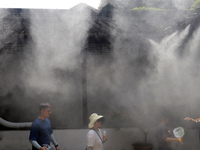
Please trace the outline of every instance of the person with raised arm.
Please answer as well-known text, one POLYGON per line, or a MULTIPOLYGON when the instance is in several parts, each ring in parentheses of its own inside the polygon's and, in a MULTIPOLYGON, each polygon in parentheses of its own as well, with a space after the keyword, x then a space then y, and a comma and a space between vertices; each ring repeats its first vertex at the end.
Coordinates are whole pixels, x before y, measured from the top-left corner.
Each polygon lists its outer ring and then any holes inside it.
POLYGON ((167 114, 166 113, 162 113, 161 120, 156 130, 156 136, 157 140, 158 150, 172 150, 171 143, 174 142, 180 141, 182 144, 182 140, 184 139, 180 138, 177 138, 171 135, 169 131, 168 132, 167 124, 169 120, 169 118, 167 114))
POLYGON ((184 120, 196 122, 200 122, 200 118, 198 118, 194 119, 189 117, 185 117, 184 120))

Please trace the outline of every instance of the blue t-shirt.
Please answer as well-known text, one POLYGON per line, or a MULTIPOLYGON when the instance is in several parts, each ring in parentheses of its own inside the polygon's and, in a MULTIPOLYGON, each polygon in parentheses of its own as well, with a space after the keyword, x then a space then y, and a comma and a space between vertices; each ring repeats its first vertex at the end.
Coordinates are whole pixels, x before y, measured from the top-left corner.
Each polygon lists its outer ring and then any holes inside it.
MULTIPOLYGON (((53 132, 49 119, 43 120, 39 118, 37 118, 32 124, 31 126, 29 140, 33 140, 37 141, 40 146, 44 145, 42 144, 46 144, 50 145, 50 137, 53 132)), ((33 145, 32 148, 33 150, 37 150, 33 145)))

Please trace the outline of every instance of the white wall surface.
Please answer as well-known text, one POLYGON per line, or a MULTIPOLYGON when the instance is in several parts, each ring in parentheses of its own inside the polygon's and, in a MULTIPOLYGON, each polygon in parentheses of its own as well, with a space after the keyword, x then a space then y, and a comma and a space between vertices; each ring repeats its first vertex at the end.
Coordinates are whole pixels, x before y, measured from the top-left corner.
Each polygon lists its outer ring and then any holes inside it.
MULTIPOLYGON (((108 140, 104 145, 104 150, 133 150, 132 144, 135 143, 144 141, 144 136, 141 131, 137 128, 129 128, 111 129, 105 128, 104 130, 107 132, 108 140)), ((69 129, 65 130, 54 130, 54 135, 58 143, 61 150, 85 150, 86 144, 86 135, 88 131, 88 129, 69 129)), ((0 150, 31 150, 31 145, 28 140, 29 136, 29 131, 0 131, 1 134, 3 138, 0 142, 0 150)), ((187 130, 187 132, 184 137, 184 145, 179 142, 177 142, 172 144, 173 148, 173 150, 196 150, 200 149, 199 144, 199 135, 198 130, 194 129, 189 129, 191 130, 187 130)), ((157 148, 154 129, 151 129, 148 136, 148 143, 150 143, 154 145, 154 146, 153 150, 156 150, 157 148)))

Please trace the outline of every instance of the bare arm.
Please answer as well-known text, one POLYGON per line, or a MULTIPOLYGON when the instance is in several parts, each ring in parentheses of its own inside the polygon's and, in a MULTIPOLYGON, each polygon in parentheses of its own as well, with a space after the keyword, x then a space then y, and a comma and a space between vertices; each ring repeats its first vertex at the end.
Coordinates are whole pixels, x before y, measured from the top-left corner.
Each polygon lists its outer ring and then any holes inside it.
POLYGON ((165 142, 172 142, 179 141, 179 139, 177 138, 171 138, 167 137, 166 139, 165 137, 165 142))
POLYGON ((194 119, 189 117, 185 117, 184 120, 197 122, 200 122, 200 118, 198 118, 194 119))

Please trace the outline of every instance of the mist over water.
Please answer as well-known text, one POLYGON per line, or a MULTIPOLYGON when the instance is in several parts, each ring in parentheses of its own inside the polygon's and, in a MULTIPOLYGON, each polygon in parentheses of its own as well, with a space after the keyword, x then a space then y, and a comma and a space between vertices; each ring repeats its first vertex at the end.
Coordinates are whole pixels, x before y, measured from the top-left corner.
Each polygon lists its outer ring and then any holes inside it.
MULTIPOLYGON (((180 55, 180 47, 186 36, 189 34, 191 26, 189 25, 181 31, 174 31, 163 36, 157 36, 158 32, 154 27, 159 26, 166 30, 164 27, 168 27, 177 23, 179 19, 184 19, 184 15, 180 12, 175 15, 163 13, 156 15, 150 12, 140 13, 140 17, 134 17, 138 15, 128 11, 124 11, 124 8, 129 8, 133 1, 128 1, 119 6, 120 0, 114 8, 112 17, 109 21, 109 26, 111 38, 109 39, 112 44, 113 52, 102 54, 96 54, 91 52, 87 52, 86 69, 87 85, 88 107, 88 115, 94 112, 105 115, 107 119, 107 125, 114 126, 120 118, 123 125, 128 125, 131 119, 136 124, 145 116, 153 121, 157 120, 156 116, 164 108, 170 111, 177 117, 178 121, 182 120, 186 116, 197 114, 193 117, 198 117, 198 110, 200 95, 198 91, 199 87, 199 66, 199 41, 200 29, 195 30, 189 41, 185 45, 182 50, 183 55, 180 55), (162 21, 170 19, 164 22, 167 24, 162 24, 162 21), (121 11, 116 11, 116 7, 121 11)), ((0 54, 1 68, 1 89, 0 93, 1 101, 1 113, 10 117, 15 121, 20 121, 19 116, 28 110, 30 112, 20 120, 33 121, 34 117, 30 118, 28 115, 37 116, 39 103, 46 101, 50 102, 53 106, 52 119, 61 127, 77 127, 81 126, 80 121, 82 117, 82 66, 83 60, 82 56, 84 47, 88 37, 88 31, 94 23, 91 14, 91 9, 85 5, 81 4, 69 10, 29 10, 30 31, 32 43, 27 45, 32 48, 30 53, 21 53, 13 55, 5 54, 0 54), (17 111, 20 115, 15 115, 17 111)), ((6 17, 10 13, 3 9, 0 13, 2 18, 6 17)), ((0 38, 5 39, 9 34, 7 30, 0 38)), ((184 0, 184 8, 188 7, 189 2, 184 0)), ((175 7, 179 4, 174 1, 170 1, 175 7)), ((107 27, 107 23, 104 19, 101 23, 107 27)), ((170 5, 166 1, 165 6, 170 5)), ((110 4, 115 4, 112 0, 110 4)))

